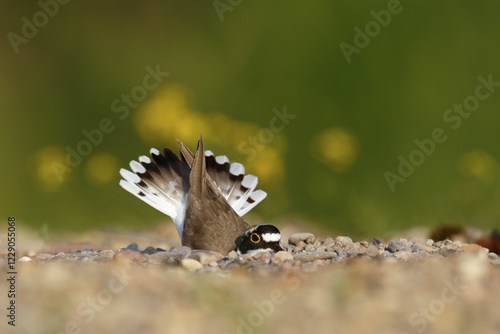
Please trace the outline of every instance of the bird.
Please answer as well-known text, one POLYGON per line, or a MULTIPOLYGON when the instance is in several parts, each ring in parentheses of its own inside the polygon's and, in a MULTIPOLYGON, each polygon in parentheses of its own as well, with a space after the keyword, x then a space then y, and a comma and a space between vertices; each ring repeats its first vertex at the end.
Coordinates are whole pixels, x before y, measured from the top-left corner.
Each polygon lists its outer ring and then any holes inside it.
POLYGON ((156 147, 150 150, 150 158, 144 155, 130 162, 131 171, 124 168, 120 169, 121 178, 119 185, 124 189, 159 211, 167 215, 172 219, 183 245, 194 249, 216 251, 226 255, 233 250, 240 254, 249 254, 254 255, 260 252, 271 251, 275 252, 282 251, 280 230, 275 226, 270 224, 249 225, 242 217, 263 200, 268 194, 262 190, 255 190, 259 180, 255 175, 245 174, 244 165, 236 162, 231 163, 226 156, 215 156, 211 150, 204 150, 203 139, 201 135, 194 155, 182 141, 177 140, 180 150, 180 158, 167 147, 163 148, 163 155, 156 147))

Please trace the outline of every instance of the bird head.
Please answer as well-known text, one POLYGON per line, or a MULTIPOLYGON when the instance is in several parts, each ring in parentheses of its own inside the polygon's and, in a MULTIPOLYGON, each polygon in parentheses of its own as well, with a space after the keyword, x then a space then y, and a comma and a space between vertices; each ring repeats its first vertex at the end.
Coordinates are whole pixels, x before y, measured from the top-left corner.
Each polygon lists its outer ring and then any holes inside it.
POLYGON ((265 224, 253 226, 242 235, 237 238, 235 242, 236 244, 236 250, 238 254, 243 254, 248 253, 253 255, 263 251, 267 251, 270 250, 276 252, 284 250, 281 246, 280 242, 281 240, 281 234, 278 228, 273 225, 265 224))

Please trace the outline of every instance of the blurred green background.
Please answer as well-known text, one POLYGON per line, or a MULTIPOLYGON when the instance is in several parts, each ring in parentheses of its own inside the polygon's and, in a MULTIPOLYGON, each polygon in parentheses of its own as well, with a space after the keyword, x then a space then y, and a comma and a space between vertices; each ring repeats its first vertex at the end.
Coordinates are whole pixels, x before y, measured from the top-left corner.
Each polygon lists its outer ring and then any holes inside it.
POLYGON ((209 1, 87 2, 71 1, 65 4, 44 0, 40 2, 2 2, 0 11, 2 36, 0 85, 2 174, 0 218, 15 214, 19 222, 37 228, 72 230, 121 227, 148 230, 155 223, 169 219, 118 187, 119 169, 154 147, 176 147, 175 137, 194 147, 201 131, 209 149, 245 164, 247 171, 260 177, 259 187, 269 192, 268 198, 254 210, 263 220, 278 221, 280 226, 305 221, 336 233, 367 237, 414 226, 435 226, 445 223, 488 229, 499 225, 500 207, 499 159, 500 89, 493 91, 483 100, 474 99, 480 76, 500 83, 500 38, 499 3, 488 1, 471 2, 373 1, 363 3, 347 1, 273 1, 209 1), (417 152, 412 157, 419 164, 411 175, 391 189, 384 174, 388 171, 397 175, 400 155, 408 160, 417 147, 414 141, 428 139, 435 128, 442 128, 447 138, 422 162, 417 152), (475 110, 455 129, 443 117, 448 109, 467 100, 475 110), (64 169, 69 148, 87 153, 74 168, 64 169), (103 119, 108 132, 94 138, 96 143, 86 147, 84 131, 98 130, 103 119), (143 79, 158 67, 165 74, 156 88, 151 79, 146 90, 143 79), (277 111, 283 113, 284 108, 293 116, 286 125, 273 121, 277 111), (130 105, 121 100, 125 95, 132 95, 130 105), (349 56, 341 50, 349 44, 349 56))

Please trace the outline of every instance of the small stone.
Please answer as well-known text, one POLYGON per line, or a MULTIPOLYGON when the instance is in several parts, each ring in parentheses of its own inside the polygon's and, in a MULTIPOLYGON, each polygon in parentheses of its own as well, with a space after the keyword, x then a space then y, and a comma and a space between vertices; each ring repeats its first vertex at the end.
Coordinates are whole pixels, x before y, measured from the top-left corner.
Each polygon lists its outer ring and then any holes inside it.
POLYGON ((296 245, 301 241, 305 242, 307 239, 312 240, 313 243, 314 241, 314 235, 311 233, 303 232, 305 233, 297 233, 290 235, 288 240, 289 244, 296 245))
POLYGON ((175 247, 165 252, 159 252, 148 255, 146 254, 148 261, 154 264, 159 264, 163 263, 174 264, 178 262, 183 259, 188 258, 191 254, 191 248, 184 246, 180 247, 175 247))
POLYGON ((129 245, 125 248, 126 250, 135 251, 139 251, 139 249, 137 243, 133 242, 135 243, 133 243, 129 245))
POLYGON ((352 245, 353 242, 351 238, 346 236, 339 236, 335 238, 335 245, 344 248, 348 246, 352 245))
POLYGON ((31 258, 27 256, 24 256, 20 258, 19 257, 18 262, 29 262, 33 260, 31 258))
POLYGON ((247 254, 242 254, 237 257, 236 260, 238 263, 242 264, 247 263, 255 261, 254 260, 253 256, 251 254, 245 253, 247 254))
POLYGON ((380 255, 385 258, 390 258, 394 256, 393 253, 389 252, 389 251, 385 249, 383 250, 382 251, 380 255))
POLYGON ((298 246, 293 246, 292 244, 292 250, 291 250, 293 254, 299 253, 303 251, 305 247, 305 245, 304 241, 299 241, 297 245, 298 246))
POLYGON ((283 261, 292 261, 294 258, 292 254, 288 252, 284 251, 280 251, 275 254, 276 257, 281 259, 283 261))
POLYGON ((392 253, 398 252, 401 251, 410 251, 410 246, 407 240, 402 238, 401 239, 395 240, 390 241, 388 245, 387 246, 387 250, 392 253))
POLYGON ((321 253, 316 252, 312 253, 304 253, 296 254, 294 257, 295 260, 298 260, 302 262, 310 262, 318 259, 321 260, 330 259, 337 256, 337 253, 333 252, 323 252, 321 253))
POLYGON ((356 242, 351 245, 347 247, 346 246, 346 250, 347 254, 351 256, 365 253, 366 249, 366 248, 362 246, 359 242, 356 242))
POLYGON ((308 243, 305 247, 304 250, 307 252, 314 251, 315 249, 313 244, 308 243))
POLYGON ((282 259, 276 256, 274 256, 270 259, 270 263, 276 265, 282 265, 283 261, 282 259))
POLYGON ((315 242, 315 237, 316 236, 313 235, 309 236, 309 237, 305 239, 305 243, 308 244, 314 244, 315 242))
POLYGON ((443 249, 439 249, 438 254, 446 258, 457 256, 459 254, 456 249, 451 249, 441 248, 443 249))
POLYGON ((459 246, 457 249, 457 251, 477 252, 483 252, 488 253, 489 251, 489 250, 483 247, 476 244, 466 244, 459 246))
POLYGON ((367 256, 372 257, 376 257, 380 255, 380 251, 376 245, 372 244, 370 245, 369 245, 365 252, 367 256))
POLYGON ((327 250, 327 248, 323 245, 322 245, 316 248, 317 253, 318 252, 323 252, 327 250))
POLYGON ((203 265, 208 265, 213 262, 215 262, 223 257, 221 253, 213 251, 196 250, 191 252, 190 258, 198 261, 203 265))
POLYGON ((199 262, 196 260, 189 258, 185 258, 180 260, 180 265, 187 270, 192 272, 197 270, 203 267, 203 265, 199 262))
POLYGON ((144 254, 153 254, 158 252, 159 251, 155 248, 151 246, 149 246, 141 252, 144 254))
POLYGON ((325 247, 325 248, 329 248, 331 247, 332 249, 335 243, 335 242, 332 237, 328 237, 324 239, 322 243, 325 247))
POLYGON ((304 241, 299 241, 298 243, 297 241, 296 248, 301 248, 301 250, 305 248, 306 244, 304 241))
POLYGON ((269 263, 273 255, 274 254, 269 251, 263 251, 265 252, 260 252, 254 255, 253 257, 256 261, 265 263, 269 263))
POLYGON ((229 260, 235 260, 237 258, 237 254, 236 251, 233 250, 229 252, 227 256, 229 260))

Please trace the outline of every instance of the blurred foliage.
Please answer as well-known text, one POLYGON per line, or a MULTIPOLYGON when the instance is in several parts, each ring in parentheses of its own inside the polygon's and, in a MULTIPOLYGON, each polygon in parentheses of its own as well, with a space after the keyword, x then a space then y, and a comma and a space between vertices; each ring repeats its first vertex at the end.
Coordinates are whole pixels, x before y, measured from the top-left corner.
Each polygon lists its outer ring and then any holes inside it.
POLYGON ((167 146, 176 150, 176 138, 194 148, 201 132, 209 150, 245 164, 247 171, 260 177, 259 187, 269 192, 268 198, 254 210, 266 220, 300 218, 338 234, 373 235, 417 225, 435 226, 444 223, 490 228, 499 225, 500 205, 499 157, 500 91, 494 91, 454 130, 443 119, 444 112, 474 94, 480 76, 500 81, 499 47, 500 21, 496 18, 500 5, 495 2, 442 2, 400 1, 400 13, 391 15, 389 22, 370 32, 365 28, 395 1, 353 2, 346 1, 284 2, 244 1, 221 14, 210 1, 201 4, 179 1, 65 3, 44 0, 51 12, 45 23, 40 2, 5 2, 1 4, 1 32, 5 36, 0 53, 2 75, 0 79, 2 137, 0 143, 3 155, 0 218, 15 214, 19 222, 44 230, 131 227, 148 230, 152 223, 170 220, 119 188, 119 169, 154 147, 167 146), (393 192, 386 181, 385 172, 398 173, 400 155, 406 160, 417 147, 415 141, 429 139, 434 128, 442 128, 447 137, 404 181, 396 183, 393 192), (346 58, 340 46, 342 42, 355 46, 357 29, 369 33, 363 46, 346 58), (25 21, 39 20, 35 34, 14 47, 11 33, 22 37, 25 21), (144 78, 155 68, 170 73, 149 90, 144 78), (294 117, 281 124, 274 119, 284 110, 294 117), (68 150, 85 153, 68 165, 68 150), (126 103, 123 97, 132 96, 132 103, 126 103))

